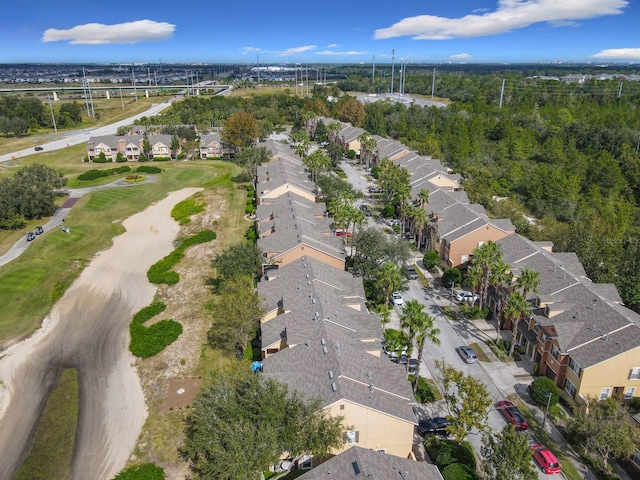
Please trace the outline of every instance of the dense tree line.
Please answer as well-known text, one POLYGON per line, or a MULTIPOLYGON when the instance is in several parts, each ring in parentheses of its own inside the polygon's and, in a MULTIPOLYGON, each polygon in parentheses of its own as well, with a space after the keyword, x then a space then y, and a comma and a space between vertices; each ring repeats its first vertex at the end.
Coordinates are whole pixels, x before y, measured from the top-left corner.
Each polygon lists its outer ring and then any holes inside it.
MULTIPOLYGON (((0 97, 0 134, 6 136, 23 136, 28 134, 29 130, 40 128, 53 128, 53 122, 49 108, 39 99, 35 97, 25 97, 9 95, 0 97)), ((63 103, 58 107, 53 108, 57 126, 62 128, 76 125, 82 121, 82 108, 76 101, 68 103, 63 103)))
POLYGON ((44 165, 35 164, 20 169, 11 177, 0 180, 0 229, 14 229, 23 228, 26 220, 45 217, 53 214, 56 210, 55 201, 56 194, 55 190, 64 187, 67 183, 62 174, 44 165))

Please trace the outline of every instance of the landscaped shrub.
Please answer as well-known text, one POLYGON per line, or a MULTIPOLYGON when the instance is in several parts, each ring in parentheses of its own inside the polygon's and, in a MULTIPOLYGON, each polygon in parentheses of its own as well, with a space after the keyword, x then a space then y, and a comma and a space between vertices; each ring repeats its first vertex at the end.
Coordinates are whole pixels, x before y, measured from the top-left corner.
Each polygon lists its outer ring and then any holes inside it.
POLYGON ((114 160, 118 163, 123 163, 127 161, 127 158, 120 152, 118 152, 116 156, 116 160, 114 160))
POLYGON ((483 318, 490 318, 490 311, 489 307, 485 305, 481 310, 478 305, 472 304, 468 302, 463 302, 459 307, 461 314, 462 312, 466 318, 473 320, 483 318))
POLYGON ((444 480, 474 480, 479 478, 476 472, 472 470, 467 466, 459 463, 454 463, 446 466, 442 471, 442 476, 444 480))
POLYGON ((245 237, 246 239, 251 241, 254 242, 257 240, 257 233, 253 224, 247 231, 245 237))
POLYGON ((170 161, 171 159, 170 157, 160 156, 153 156, 153 161, 155 162, 159 162, 170 161))
POLYGON ((423 377, 419 376, 418 378, 416 391, 415 395, 416 399, 419 403, 427 403, 435 401, 436 398, 433 391, 432 387, 423 377))
POLYGON ((216 239, 216 233, 210 230, 203 230, 181 242, 181 244, 171 253, 151 266, 147 273, 147 276, 150 282, 156 284, 163 283, 171 285, 176 284, 179 280, 179 273, 169 270, 175 265, 184 257, 184 250, 193 245, 210 241, 216 239))
POLYGON ((130 350, 133 355, 142 358, 148 358, 155 355, 161 351, 176 340, 183 331, 182 325, 172 320, 162 320, 148 327, 144 327, 144 323, 165 310, 166 307, 164 303, 156 302, 142 309, 134 316, 130 326, 130 350))
POLYGON ((491 340, 487 340, 486 343, 490 348, 493 352, 501 361, 506 362, 510 361, 510 358, 508 354, 510 342, 508 342, 502 339, 496 340, 491 340))
POLYGON ((190 198, 177 203, 173 208, 170 215, 182 226, 191 222, 190 216, 204 211, 206 204, 205 202, 190 198))
POLYGON ((111 159, 107 158, 104 152, 102 152, 96 157, 94 157, 93 162, 96 163, 104 163, 111 162, 111 159))
POLYGON ((385 218, 391 218, 394 216, 395 210, 393 206, 391 205, 386 205, 383 210, 382 212, 382 216, 385 218))
POLYGON ((113 480, 165 480, 166 476, 164 470, 160 467, 153 464, 143 464, 129 467, 120 472, 113 480))
POLYGON ((553 380, 546 377, 537 377, 529 386, 529 393, 533 401, 540 407, 546 408, 547 404, 549 400, 549 406, 553 406, 557 404, 559 397, 558 390, 553 380), (551 396, 550 401, 545 394, 546 392, 550 392, 551 396))
POLYGON ((625 406, 629 409, 632 414, 635 414, 640 413, 640 397, 635 397, 625 403, 625 406))
POLYGON ((346 153, 346 157, 349 159, 354 159, 356 156, 356 151, 352 149, 349 149, 346 153))
POLYGON ((426 270, 432 272, 439 263, 439 257, 437 252, 431 250, 427 250, 423 258, 423 265, 426 270))
MULTIPOLYGON (((456 268, 449 268, 443 273, 441 281, 444 287, 449 288, 457 284, 460 285, 462 278, 460 270, 456 268)), ((424 265, 424 259, 423 262, 424 265)))
POLYGON ((137 167, 135 171, 138 173, 157 174, 162 173, 162 169, 160 167, 143 165, 145 166, 141 166, 137 167))
POLYGON ((98 178, 105 177, 130 172, 131 168, 127 166, 121 166, 116 168, 101 170, 93 169, 83 173, 78 176, 78 180, 83 181, 93 180, 98 178))

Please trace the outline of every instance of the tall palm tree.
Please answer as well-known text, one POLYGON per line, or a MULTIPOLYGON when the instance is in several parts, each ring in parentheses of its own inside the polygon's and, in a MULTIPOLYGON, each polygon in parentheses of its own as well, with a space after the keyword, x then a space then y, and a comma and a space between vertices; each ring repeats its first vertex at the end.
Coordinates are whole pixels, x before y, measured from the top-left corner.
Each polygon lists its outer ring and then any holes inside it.
POLYGON ((360 155, 361 162, 369 166, 369 157, 373 156, 373 152, 377 145, 376 141, 373 139, 369 133, 365 131, 358 138, 360 145, 361 154, 360 155))
POLYGON ((491 272, 499 263, 502 259, 502 251, 499 245, 493 241, 489 241, 478 248, 474 250, 472 258, 470 262, 472 270, 476 276, 479 275, 480 299, 480 309, 482 309, 487 295, 487 290, 490 283, 491 272))
POLYGON ((418 199, 420 207, 424 207, 429 201, 429 196, 430 192, 426 189, 421 189, 418 193, 418 199))
POLYGON ((422 208, 415 208, 411 210, 413 226, 414 227, 417 239, 417 246, 419 250, 421 247, 424 230, 429 221, 427 212, 422 208))
POLYGON ((401 271, 398 266, 391 262, 386 262, 381 267, 376 274, 376 287, 384 291, 385 297, 385 303, 388 307, 391 293, 401 288, 403 284, 404 278, 401 271))
POLYGON ((364 212, 358 208, 352 205, 350 209, 350 220, 353 227, 352 232, 353 236, 351 240, 351 257, 353 257, 353 251, 354 245, 353 238, 356 234, 356 230, 366 223, 366 216, 364 212))
POLYGON ((330 122, 326 127, 327 134, 329 141, 334 142, 334 144, 337 140, 337 135, 339 131, 340 131, 342 127, 340 123, 338 122, 330 122))
POLYGON ((526 316, 529 311, 529 305, 524 297, 519 292, 515 292, 509 295, 508 303, 504 310, 504 317, 511 322, 512 338, 509 352, 509 356, 513 356, 514 351, 517 338, 518 325, 522 319, 526 316))
POLYGON ((536 293, 540 283, 540 275, 537 271, 526 268, 524 268, 520 273, 516 281, 516 286, 522 289, 522 295, 526 300, 529 291, 536 293))
POLYGON ((438 337, 440 330, 434 327, 434 319, 427 314, 424 310, 424 305, 415 300, 410 300, 404 305, 400 320, 401 329, 407 329, 411 344, 416 340, 418 349, 417 363, 412 384, 415 393, 417 385, 423 353, 424 346, 427 340, 439 346, 440 342, 438 337))
POLYGON ((500 295, 501 291, 503 287, 510 287, 512 284, 513 276, 510 270, 511 267, 503 261, 499 259, 494 267, 491 272, 489 279, 490 284, 494 287, 496 294, 500 295))

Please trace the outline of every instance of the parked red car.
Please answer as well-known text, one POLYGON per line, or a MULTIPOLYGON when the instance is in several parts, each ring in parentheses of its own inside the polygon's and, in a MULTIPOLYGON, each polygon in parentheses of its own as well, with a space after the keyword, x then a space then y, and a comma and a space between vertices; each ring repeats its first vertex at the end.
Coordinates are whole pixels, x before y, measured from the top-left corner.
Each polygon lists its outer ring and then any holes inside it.
POLYGON ((538 464, 545 474, 557 474, 561 473, 561 467, 555 455, 550 450, 543 446, 539 445, 533 445, 532 447, 534 460, 538 464))
POLYGON ((528 430, 528 423, 521 414, 515 405, 508 401, 500 401, 495 404, 496 409, 501 413, 508 422, 514 425, 516 430, 528 430))
POLYGON ((342 236, 351 237, 352 235, 353 234, 349 231, 343 230, 336 230, 336 236, 342 236))

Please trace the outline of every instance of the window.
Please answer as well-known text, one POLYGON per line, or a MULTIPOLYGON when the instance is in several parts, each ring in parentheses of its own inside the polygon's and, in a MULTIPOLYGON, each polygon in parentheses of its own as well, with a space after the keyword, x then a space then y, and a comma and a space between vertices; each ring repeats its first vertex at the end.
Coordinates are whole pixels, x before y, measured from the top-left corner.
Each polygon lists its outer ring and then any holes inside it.
POLYGON ((629 379, 633 380, 637 380, 640 379, 640 367, 636 367, 632 368, 629 375, 629 379))
POLYGON ((357 430, 347 430, 345 436, 345 442, 348 444, 354 444, 358 443, 359 439, 359 431, 357 430))
POLYGON ((478 249, 482 247, 484 245, 484 241, 480 241, 479 243, 478 241, 477 247, 478 249))
POLYGON ((581 368, 574 359, 570 358, 569 367, 570 368, 572 372, 576 374, 576 376, 580 377, 582 369, 581 368))
POLYGON ((468 255, 462 255, 461 258, 461 263, 466 263, 468 260, 468 255))
POLYGON ((312 461, 313 457, 308 455, 304 455, 298 464, 301 470, 307 470, 312 468, 312 461))
POLYGON ((551 354, 553 357, 553 358, 557 360, 558 359, 559 351, 556 345, 552 345, 551 354))
POLYGON ((340 404, 340 410, 344 410, 345 407, 344 404, 340 404))
POLYGON ((631 399, 634 397, 635 393, 636 387, 627 387, 624 394, 624 399, 631 399))
POLYGON ((564 388, 567 393, 574 399, 577 391, 577 389, 575 386, 570 380, 566 379, 565 382, 565 386, 564 388))
POLYGON ((606 388, 602 388, 600 395, 600 400, 604 400, 608 398, 609 397, 611 392, 611 388, 605 387, 606 388))

